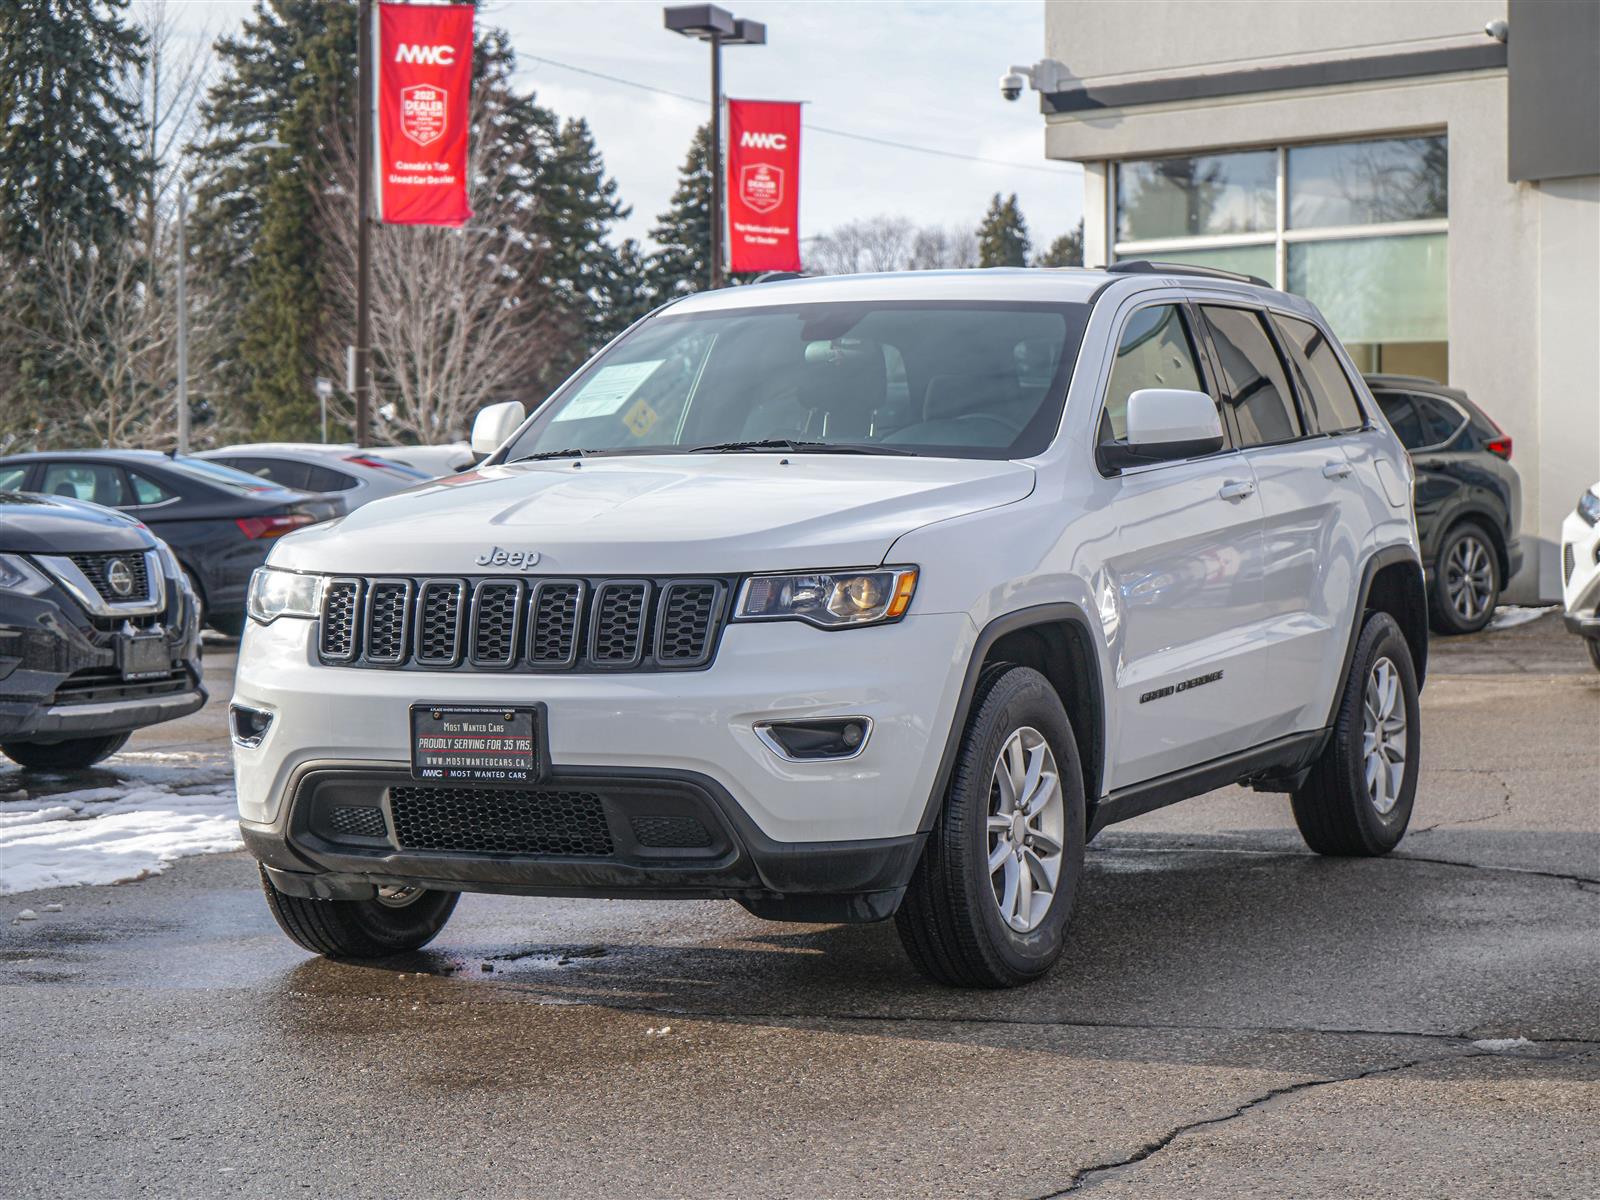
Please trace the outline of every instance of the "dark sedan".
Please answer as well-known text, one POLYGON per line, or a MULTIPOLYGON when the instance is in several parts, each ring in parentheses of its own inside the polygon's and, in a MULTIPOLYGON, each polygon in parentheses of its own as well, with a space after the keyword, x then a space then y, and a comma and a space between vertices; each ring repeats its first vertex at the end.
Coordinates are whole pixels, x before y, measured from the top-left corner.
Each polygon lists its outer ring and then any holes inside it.
POLYGON ((1463 391, 1418 377, 1374 374, 1365 377, 1384 414, 1409 453, 1416 471, 1415 510, 1429 588, 1432 622, 1437 633, 1466 634, 1487 626, 1506 582, 1521 568, 1522 556, 1518 536, 1521 514, 1520 476, 1510 464, 1512 441, 1463 391))
POLYGON ((152 451, 61 451, 18 455, 0 459, 0 490, 25 491, 91 502, 138 518, 171 547, 202 604, 205 624, 235 637, 244 629, 246 593, 251 572, 263 563, 276 537, 336 514, 327 501, 273 485, 218 464, 187 457, 175 458, 152 451))
POLYGON ((119 749, 132 730, 194 712, 207 700, 200 678, 198 605, 170 551, 136 520, 75 501, 0 491, 0 751, 25 767, 52 769, 85 767, 119 749))

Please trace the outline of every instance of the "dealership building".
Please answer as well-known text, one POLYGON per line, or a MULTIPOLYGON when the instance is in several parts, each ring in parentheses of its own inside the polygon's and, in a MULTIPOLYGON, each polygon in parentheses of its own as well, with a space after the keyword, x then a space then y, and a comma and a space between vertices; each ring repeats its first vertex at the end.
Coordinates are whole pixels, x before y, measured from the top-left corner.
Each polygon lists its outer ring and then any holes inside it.
POLYGON ((1046 121, 1046 154, 1084 167, 1086 263, 1150 257, 1243 271, 1310 298, 1322 309, 1363 370, 1420 375, 1462 388, 1514 438, 1513 462, 1522 476, 1524 569, 1508 590, 1508 600, 1560 598, 1559 526, 1583 489, 1600 479, 1600 0, 1348 0, 1316 4, 1281 0, 1046 0, 1046 57, 1032 72, 1046 121))

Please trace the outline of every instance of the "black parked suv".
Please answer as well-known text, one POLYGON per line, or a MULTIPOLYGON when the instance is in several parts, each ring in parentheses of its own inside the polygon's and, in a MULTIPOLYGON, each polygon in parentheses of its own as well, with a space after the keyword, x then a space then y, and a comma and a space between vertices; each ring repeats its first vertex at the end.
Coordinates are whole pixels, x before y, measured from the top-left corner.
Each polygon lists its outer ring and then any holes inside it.
POLYGON ((1464 392, 1421 377, 1375 374, 1365 378, 1389 422, 1409 453, 1416 472, 1415 509, 1428 583, 1432 624, 1437 633, 1455 634, 1473 633, 1488 624, 1505 583, 1520 569, 1522 556, 1517 534, 1521 510, 1520 477, 1510 463, 1513 442, 1464 392))
POLYGON ((0 491, 0 752, 27 768, 83 768, 119 750, 133 729, 187 715, 206 703, 199 661, 197 603, 173 554, 136 520, 72 500, 0 491))
POLYGON ((191 457, 173 458, 153 450, 45 451, 0 459, 0 488, 72 498, 115 509, 143 521, 172 548, 201 604, 203 623, 233 637, 242 633, 245 617, 245 594, 252 571, 263 563, 277 536, 338 514, 335 502, 276 485, 220 464, 191 457))

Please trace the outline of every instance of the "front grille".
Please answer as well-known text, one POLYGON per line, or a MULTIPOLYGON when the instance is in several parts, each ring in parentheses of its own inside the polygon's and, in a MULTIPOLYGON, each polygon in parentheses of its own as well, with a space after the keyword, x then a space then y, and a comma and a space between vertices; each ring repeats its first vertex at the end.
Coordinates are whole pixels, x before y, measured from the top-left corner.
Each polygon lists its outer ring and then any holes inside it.
POLYGON ((636 816, 629 821, 635 838, 640 846, 652 848, 702 848, 710 845, 712 841, 711 833, 697 818, 690 816, 636 816))
POLYGON ((581 670, 604 671, 699 669, 710 663, 726 621, 732 581, 725 579, 408 579, 351 577, 332 579, 325 589, 319 648, 323 663, 420 669, 581 670))
POLYGON ((116 668, 92 668, 74 673, 57 686, 52 703, 58 706, 136 700, 165 695, 182 694, 193 687, 188 671, 177 670, 156 678, 125 682, 116 668))
POLYGON ((381 839, 387 836, 387 827, 381 808, 369 806, 337 805, 327 809, 327 823, 334 832, 341 835, 381 839))
POLYGON ((80 553, 67 556, 86 577, 105 602, 112 604, 147 602, 151 599, 151 584, 144 552, 136 550, 125 552, 80 553), (112 563, 120 561, 131 577, 131 587, 126 595, 120 595, 111 587, 108 576, 112 563))
POLYGON ((1575 570, 1575 551, 1572 543, 1566 543, 1563 547, 1562 563, 1563 569, 1563 581, 1564 585, 1570 582, 1575 570))
POLYGON ((396 840, 402 850, 464 853, 596 857, 612 856, 613 845, 599 795, 592 792, 548 789, 509 790, 456 787, 400 786, 389 789, 396 840))

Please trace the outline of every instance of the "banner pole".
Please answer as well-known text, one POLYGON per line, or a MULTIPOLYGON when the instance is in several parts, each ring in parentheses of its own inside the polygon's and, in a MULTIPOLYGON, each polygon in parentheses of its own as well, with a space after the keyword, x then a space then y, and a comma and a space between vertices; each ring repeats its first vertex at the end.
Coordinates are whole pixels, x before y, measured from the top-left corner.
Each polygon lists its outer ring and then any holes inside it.
POLYGON ((710 215, 710 285, 713 290, 722 286, 722 185, 721 119, 722 107, 721 74, 721 34, 714 30, 710 33, 712 110, 710 132, 710 154, 712 177, 710 215))
POLYGON ((356 329, 354 360, 355 408, 354 439, 358 447, 369 442, 371 406, 371 229, 373 156, 372 152, 374 99, 373 58, 375 50, 373 0, 358 0, 358 31, 357 205, 358 211, 356 329))

